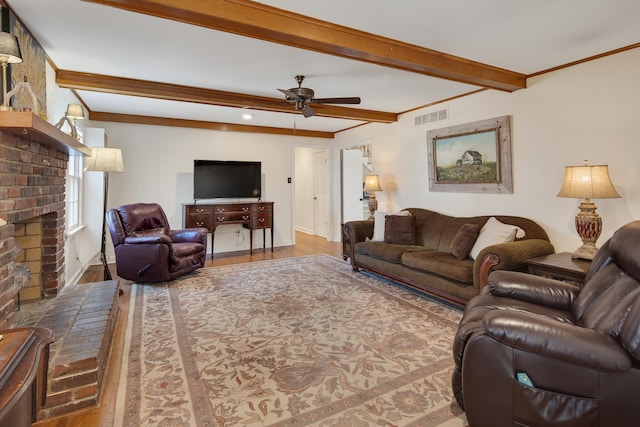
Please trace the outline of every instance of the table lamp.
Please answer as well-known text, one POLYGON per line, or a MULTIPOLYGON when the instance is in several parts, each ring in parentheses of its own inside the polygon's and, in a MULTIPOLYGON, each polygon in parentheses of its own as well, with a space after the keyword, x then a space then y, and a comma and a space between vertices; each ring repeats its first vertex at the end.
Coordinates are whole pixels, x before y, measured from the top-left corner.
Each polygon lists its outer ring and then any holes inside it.
POLYGON ((585 160, 583 166, 565 166, 565 176, 563 184, 557 196, 562 197, 585 199, 579 205, 579 212, 575 218, 576 229, 583 243, 573 254, 573 258, 593 259, 597 251, 596 242, 602 231, 602 219, 596 212, 596 206, 590 199, 611 198, 620 198, 610 179, 607 165, 591 165, 585 160))
POLYGON ((369 175, 365 176, 364 191, 370 194, 368 205, 371 216, 373 216, 375 211, 377 210, 378 205, 375 194, 375 191, 382 191, 379 180, 379 176, 374 174, 369 175))

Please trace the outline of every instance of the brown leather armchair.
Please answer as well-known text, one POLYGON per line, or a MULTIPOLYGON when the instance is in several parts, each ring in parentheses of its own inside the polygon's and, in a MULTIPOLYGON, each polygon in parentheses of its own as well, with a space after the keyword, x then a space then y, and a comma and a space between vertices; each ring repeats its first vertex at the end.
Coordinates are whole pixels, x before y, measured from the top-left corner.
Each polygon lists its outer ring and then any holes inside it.
POLYGON ((158 282, 170 280, 204 266, 206 256, 207 238, 207 228, 194 228, 179 230, 171 230, 163 209, 157 203, 138 203, 118 207, 107 212, 107 222, 115 250, 117 273, 119 277, 136 282, 158 282))
POLYGON ((593 261, 583 287, 546 278, 515 272, 501 271, 490 274, 488 286, 466 306, 453 346, 455 365, 452 384, 456 400, 465 410, 471 427, 533 426, 561 426, 565 427, 614 426, 619 427, 640 425, 640 298, 640 221, 634 221, 620 228, 601 248, 593 261), (521 378, 526 373, 530 383, 521 378))

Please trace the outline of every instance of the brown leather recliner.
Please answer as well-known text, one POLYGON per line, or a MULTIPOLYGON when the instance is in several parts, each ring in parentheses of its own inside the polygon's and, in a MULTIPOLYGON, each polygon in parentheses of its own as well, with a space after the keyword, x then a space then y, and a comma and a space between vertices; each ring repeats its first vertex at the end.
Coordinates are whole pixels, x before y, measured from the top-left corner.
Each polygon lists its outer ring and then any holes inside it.
POLYGON ((138 203, 118 207, 107 212, 107 222, 115 250, 117 273, 119 277, 136 282, 158 282, 170 280, 204 266, 206 256, 207 238, 207 228, 192 228, 180 230, 171 230, 163 209, 157 203, 138 203))
POLYGON ((452 384, 456 400, 465 410, 471 427, 535 426, 591 427, 620 427, 640 425, 640 256, 640 221, 634 221, 620 228, 600 249, 592 263, 583 287, 546 278, 515 272, 501 271, 490 274, 488 286, 466 306, 453 346, 455 365, 452 384), (530 383, 523 379, 521 374, 527 374, 530 383))

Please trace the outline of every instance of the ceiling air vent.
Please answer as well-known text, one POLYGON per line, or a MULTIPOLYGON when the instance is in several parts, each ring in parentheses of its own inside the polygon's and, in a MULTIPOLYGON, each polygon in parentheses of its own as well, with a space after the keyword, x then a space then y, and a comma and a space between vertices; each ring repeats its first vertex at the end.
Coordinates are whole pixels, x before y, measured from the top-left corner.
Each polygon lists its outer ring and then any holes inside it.
POLYGON ((416 126, 420 125, 448 119, 448 109, 442 109, 435 111, 431 112, 415 117, 414 121, 416 126))

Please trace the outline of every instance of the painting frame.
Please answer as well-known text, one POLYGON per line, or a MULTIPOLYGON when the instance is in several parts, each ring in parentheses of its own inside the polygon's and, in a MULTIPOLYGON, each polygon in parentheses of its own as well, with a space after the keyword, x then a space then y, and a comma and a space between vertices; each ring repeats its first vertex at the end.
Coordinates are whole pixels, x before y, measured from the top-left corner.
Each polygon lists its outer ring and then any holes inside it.
POLYGON ((429 191, 479 193, 513 193, 511 141, 511 118, 509 115, 438 129, 427 131, 429 185, 429 191))

